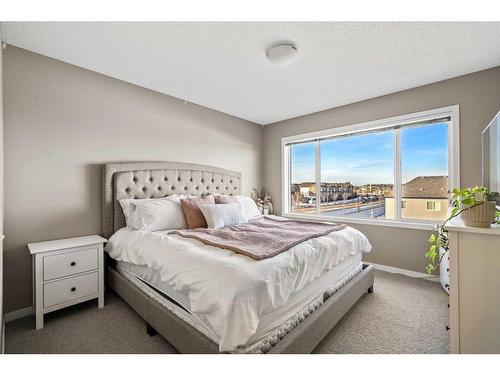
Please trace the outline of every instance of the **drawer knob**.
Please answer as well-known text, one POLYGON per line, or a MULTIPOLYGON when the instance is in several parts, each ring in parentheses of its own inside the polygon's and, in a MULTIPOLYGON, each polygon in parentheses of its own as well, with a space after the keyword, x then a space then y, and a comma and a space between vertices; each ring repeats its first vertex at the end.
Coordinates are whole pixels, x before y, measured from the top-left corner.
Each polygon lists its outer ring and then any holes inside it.
POLYGON ((75 266, 76 264, 75 260, 74 262, 73 260, 70 264, 70 266, 75 266))
POLYGON ((76 291, 76 287, 72 287, 70 290, 71 292, 75 292, 76 291))

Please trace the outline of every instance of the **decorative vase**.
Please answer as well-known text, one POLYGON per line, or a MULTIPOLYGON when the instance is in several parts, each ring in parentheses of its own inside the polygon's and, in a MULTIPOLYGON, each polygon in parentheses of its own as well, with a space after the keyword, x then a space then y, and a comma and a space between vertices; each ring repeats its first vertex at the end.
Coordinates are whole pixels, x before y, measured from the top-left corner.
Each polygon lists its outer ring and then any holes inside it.
POLYGON ((269 207, 263 207, 262 213, 264 214, 262 215, 268 215, 269 213, 269 207))
MULTIPOLYGON (((489 228, 494 220, 496 211, 496 206, 495 202, 491 201, 485 201, 485 202, 476 206, 470 208, 460 213, 460 216, 463 222, 466 226, 479 227, 489 228)), ((462 209, 466 206, 461 206, 462 209)))

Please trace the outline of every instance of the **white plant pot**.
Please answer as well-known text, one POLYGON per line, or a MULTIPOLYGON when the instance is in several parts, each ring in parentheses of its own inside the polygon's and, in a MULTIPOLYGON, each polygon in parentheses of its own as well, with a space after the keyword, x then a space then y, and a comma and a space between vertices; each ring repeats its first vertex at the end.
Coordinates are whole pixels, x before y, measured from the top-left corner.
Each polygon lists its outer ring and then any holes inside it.
MULTIPOLYGON (((494 220, 496 211, 496 205, 494 201, 487 201, 481 204, 470 208, 460 213, 460 216, 463 222, 466 226, 477 227, 482 227, 489 228, 494 220)), ((461 206, 461 209, 465 207, 466 206, 461 206)))

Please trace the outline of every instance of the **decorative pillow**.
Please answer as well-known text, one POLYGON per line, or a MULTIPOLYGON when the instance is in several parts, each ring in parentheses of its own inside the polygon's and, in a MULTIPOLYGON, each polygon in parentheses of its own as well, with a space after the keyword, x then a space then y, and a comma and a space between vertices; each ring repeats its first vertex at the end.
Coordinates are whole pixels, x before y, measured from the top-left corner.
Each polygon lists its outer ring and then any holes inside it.
POLYGON ((207 228, 207 222, 202 212, 199 207, 201 205, 215 205, 214 195, 207 195, 207 196, 189 199, 180 199, 182 209, 184 213, 187 224, 189 229, 200 228, 207 228))
POLYGON ((226 226, 244 223, 247 223, 248 221, 244 215, 239 204, 237 203, 227 203, 229 204, 201 205, 199 207, 203 214, 206 220, 208 228, 214 229, 221 228, 226 226))
POLYGON ((218 194, 214 196, 215 203, 218 204, 222 204, 237 203, 238 201, 236 197, 235 196, 231 196, 219 194, 218 194))
POLYGON ((172 195, 164 198, 148 199, 137 199, 132 201, 131 204, 134 208, 132 223, 129 226, 136 230, 155 231, 175 229, 187 229, 187 224, 182 210, 180 201, 181 197, 176 195, 172 195))
POLYGON ((262 215, 257 206, 255 202, 249 197, 238 195, 240 196, 235 196, 236 199, 240 205, 244 214, 248 220, 262 215))

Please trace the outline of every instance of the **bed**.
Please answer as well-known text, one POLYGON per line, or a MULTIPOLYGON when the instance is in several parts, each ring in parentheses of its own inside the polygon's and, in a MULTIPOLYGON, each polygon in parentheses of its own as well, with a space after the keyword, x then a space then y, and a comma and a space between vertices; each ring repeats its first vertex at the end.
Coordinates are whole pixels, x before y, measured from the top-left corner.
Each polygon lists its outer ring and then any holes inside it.
MULTIPOLYGON (((191 256, 191 263, 186 267, 185 258, 171 257, 165 252, 143 251, 153 257, 141 265, 124 256, 128 243, 135 241, 137 249, 138 233, 126 232, 125 220, 118 200, 128 198, 159 198, 174 194, 204 195, 210 193, 214 194, 237 195, 241 193, 241 174, 230 170, 195 164, 168 162, 128 162, 105 164, 103 168, 103 233, 108 238, 114 234, 115 251, 111 247, 107 268, 107 285, 123 298, 145 321, 150 334, 159 333, 181 353, 310 353, 364 293, 373 291, 373 267, 361 263, 361 250, 356 250, 356 244, 347 252, 341 244, 356 243, 352 241, 342 242, 342 235, 348 239, 357 236, 360 242, 364 237, 352 228, 329 234, 330 238, 320 238, 304 244, 310 248, 305 251, 298 246, 265 262, 256 262, 241 255, 232 255, 230 251, 216 248, 206 249, 195 240, 178 238, 167 233, 140 234, 146 239, 143 246, 162 246, 166 249, 182 246, 189 250, 180 254, 185 257, 194 254, 202 254, 207 259, 191 256), (224 256, 231 261, 236 275, 246 272, 247 264, 257 267, 266 280, 265 286, 272 284, 270 278, 282 279, 287 273, 287 260, 320 249, 332 259, 320 274, 316 275, 306 261, 301 261, 302 269, 293 269, 299 276, 310 275, 302 285, 291 284, 289 289, 268 292, 269 287, 258 293, 259 298, 245 290, 233 292, 235 300, 220 299, 224 306, 233 306, 224 320, 217 312, 218 294, 203 296, 204 300, 215 301, 209 312, 205 311, 207 304, 203 305, 189 293, 189 283, 174 288, 164 279, 167 272, 188 275, 191 268, 202 269, 199 274, 211 271, 202 267, 206 264, 224 266, 220 259, 224 256), (321 241, 338 244, 334 254, 331 246, 326 251, 321 241), (151 266, 157 263, 166 265, 162 268, 151 266)), ((205 292, 214 289, 212 280, 200 280, 206 282, 205 292)), ((227 275, 230 285, 237 284, 238 278, 233 275, 232 281, 227 275)), ((257 276, 248 271, 249 280, 257 280, 257 276)))

